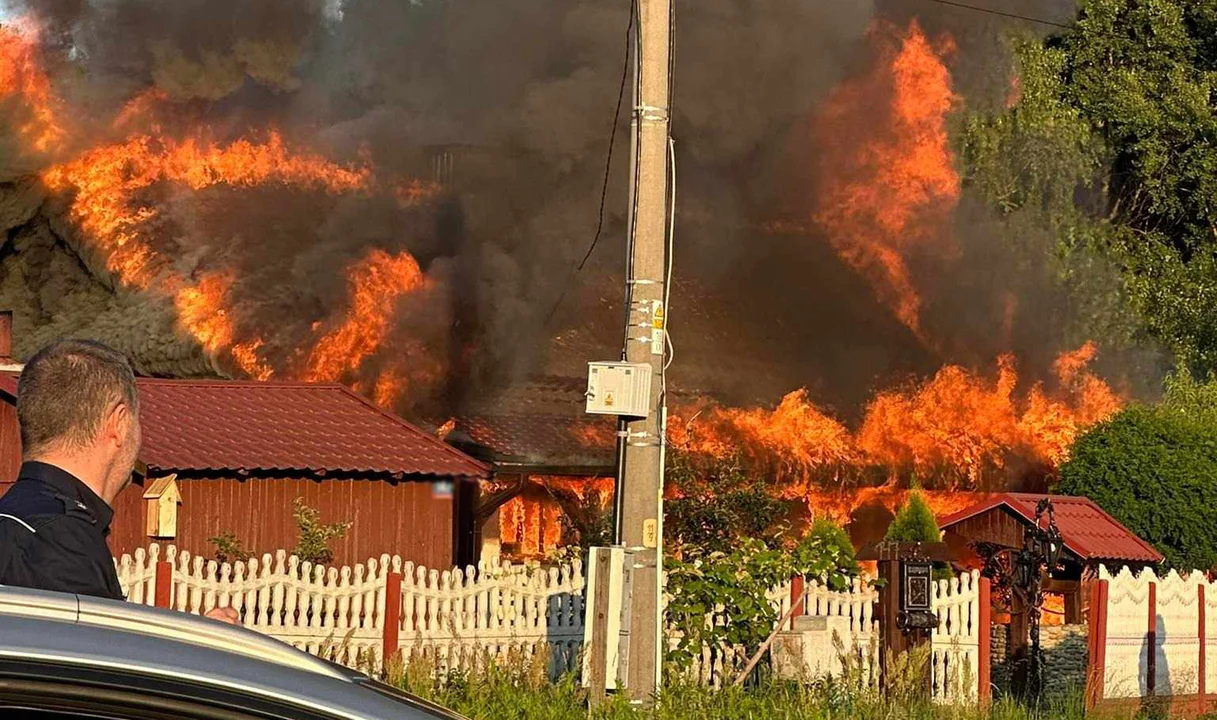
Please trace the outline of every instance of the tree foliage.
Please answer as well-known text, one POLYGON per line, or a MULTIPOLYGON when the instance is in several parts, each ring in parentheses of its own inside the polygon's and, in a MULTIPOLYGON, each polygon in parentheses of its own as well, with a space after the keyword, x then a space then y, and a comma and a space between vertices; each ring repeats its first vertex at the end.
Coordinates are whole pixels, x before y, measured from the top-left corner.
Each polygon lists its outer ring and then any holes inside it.
POLYGON ((909 543, 937 543, 941 541, 941 534, 933 513, 918 490, 912 490, 895 515, 885 535, 885 540, 892 542, 909 543))
POLYGON ((1017 42, 1016 55, 1021 97, 1015 106, 995 115, 970 117, 965 126, 963 155, 969 183, 1012 221, 1031 221, 1049 229, 1057 236, 1062 277, 1067 281, 1100 277, 1085 270, 1103 260, 1117 267, 1121 281, 1118 293, 1098 283, 1083 295, 1091 305, 1092 315, 1120 325, 1120 304, 1133 308, 1138 328, 1150 333, 1196 369, 1217 369, 1217 226, 1217 39, 1217 0, 1083 0, 1075 24, 1047 40, 1017 42))
POLYGON ((666 558, 667 623, 679 631, 679 640, 666 659, 677 668, 684 668, 707 646, 721 650, 740 646, 750 653, 773 631, 779 613, 768 598, 770 591, 800 575, 842 590, 859 569, 848 534, 827 520, 816 521, 801 537, 789 526, 795 504, 781 498, 774 487, 738 457, 716 458, 690 455, 677 450, 671 454, 666 480, 674 497, 665 501, 665 541, 672 551, 666 558))
POLYGON ((792 549, 775 548, 754 537, 740 536, 729 551, 687 547, 682 557, 666 559, 667 624, 679 632, 678 641, 668 652, 667 660, 678 668, 686 668, 707 646, 721 650, 742 646, 749 655, 769 636, 779 619, 778 611, 768 598, 769 592, 796 576, 804 576, 837 589, 844 589, 857 568, 851 552, 848 559, 828 533, 808 535, 792 549))
POLYGON ((216 535, 208 538, 207 542, 215 546, 215 558, 217 562, 224 563, 243 562, 253 555, 245 549, 242 541, 232 531, 224 531, 216 535))
POLYGON ((664 502, 664 539, 676 549, 693 545, 705 551, 730 551, 741 537, 757 538, 770 545, 780 542, 787 531, 787 520, 792 511, 792 503, 777 496, 772 487, 756 473, 751 471, 740 457, 717 458, 697 457, 674 450, 669 456, 670 460, 666 479, 675 496, 664 502))
POLYGON ((1169 565, 1184 570, 1217 568, 1217 427, 1211 420, 1217 388, 1212 382, 1201 388, 1190 381, 1176 379, 1192 390, 1181 395, 1178 384, 1160 407, 1131 407, 1085 433, 1075 442, 1070 459, 1061 469, 1060 493, 1088 496, 1128 528, 1161 551, 1169 565), (1189 410, 1198 397, 1208 398, 1208 402, 1189 410))
POLYGON ((850 576, 857 575, 860 571, 855 549, 847 532, 842 528, 826 518, 820 518, 815 521, 809 531, 804 542, 818 544, 835 551, 837 565, 850 576))

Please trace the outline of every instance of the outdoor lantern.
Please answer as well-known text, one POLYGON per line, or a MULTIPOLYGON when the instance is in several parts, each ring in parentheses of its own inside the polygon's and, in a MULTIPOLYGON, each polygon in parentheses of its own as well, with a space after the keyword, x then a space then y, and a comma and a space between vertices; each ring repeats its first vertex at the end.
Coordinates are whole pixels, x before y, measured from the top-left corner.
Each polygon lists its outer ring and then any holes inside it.
POLYGON ((1047 564, 1050 569, 1057 567, 1060 557, 1062 548, 1058 537, 1050 537, 1047 546, 1047 552, 1046 554, 1047 564))
POLYGON ((1024 550, 1019 552, 1014 563, 1015 581, 1016 586, 1024 588, 1029 587, 1032 583, 1034 568, 1034 553, 1024 550))

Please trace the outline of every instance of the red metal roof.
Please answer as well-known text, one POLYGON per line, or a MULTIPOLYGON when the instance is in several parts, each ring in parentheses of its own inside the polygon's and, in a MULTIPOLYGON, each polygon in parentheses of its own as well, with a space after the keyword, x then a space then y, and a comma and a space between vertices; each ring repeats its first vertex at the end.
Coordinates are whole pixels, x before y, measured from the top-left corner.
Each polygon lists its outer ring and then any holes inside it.
MULTIPOLYGON (((267 472, 300 472, 365 475, 486 477, 489 468, 400 418, 381 410, 342 385, 280 382, 224 381, 138 378, 144 444, 139 457, 151 470, 187 472, 232 471, 267 472)), ((14 378, 0 375, 0 390, 15 396, 14 378)))
POLYGON ((1127 561, 1147 563, 1161 562, 1164 558, 1153 546, 1135 535, 1088 498, 1024 493, 1000 493, 992 496, 980 503, 943 518, 939 526, 944 530, 952 525, 997 508, 1005 508, 1029 523, 1034 523, 1036 506, 1045 497, 1050 497, 1054 507, 1056 522, 1066 547, 1084 561, 1127 561))

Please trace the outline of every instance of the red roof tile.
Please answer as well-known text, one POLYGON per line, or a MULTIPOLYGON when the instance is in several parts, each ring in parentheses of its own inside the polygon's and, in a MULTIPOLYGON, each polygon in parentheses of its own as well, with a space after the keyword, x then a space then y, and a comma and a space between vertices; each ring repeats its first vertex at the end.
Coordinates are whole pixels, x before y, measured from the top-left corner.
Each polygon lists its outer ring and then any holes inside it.
POLYGON ((612 418, 592 416, 576 417, 564 416, 503 414, 459 418, 455 429, 465 435, 469 442, 450 436, 448 440, 470 445, 472 451, 497 463, 523 464, 541 466, 561 466, 601 471, 614 465, 615 425, 612 418))
POLYGON ((1051 497, 1055 513, 1056 523, 1066 547, 1084 561, 1124 561, 1154 563, 1162 561, 1164 557, 1151 545, 1130 531, 1088 498, 1069 496, 1050 496, 1026 493, 1002 493, 992 496, 980 503, 943 518, 939 525, 944 530, 954 524, 997 508, 1005 508, 1029 523, 1034 523, 1036 506, 1045 497, 1051 497))
POLYGON ((384 412, 343 386, 334 384, 276 383, 140 379, 139 383, 144 440, 141 458, 152 468, 166 470, 299 470, 356 473, 457 476, 486 476, 485 466, 394 415, 384 412))
MULTIPOLYGON (((400 418, 383 411, 341 385, 273 382, 187 380, 138 378, 144 443, 139 457, 151 470, 187 472, 244 471, 259 472, 322 472, 330 474, 487 477, 489 468, 400 418)), ((13 377, 0 375, 0 391, 15 394, 13 377)))

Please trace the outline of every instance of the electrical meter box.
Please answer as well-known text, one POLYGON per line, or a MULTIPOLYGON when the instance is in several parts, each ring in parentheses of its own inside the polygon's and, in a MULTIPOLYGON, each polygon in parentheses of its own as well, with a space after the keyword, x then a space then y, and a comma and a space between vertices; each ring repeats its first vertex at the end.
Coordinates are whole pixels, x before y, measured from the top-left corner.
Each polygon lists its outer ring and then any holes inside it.
POLYGON ((586 401, 586 412, 590 414, 612 415, 641 418, 648 417, 651 391, 652 369, 648 363, 592 362, 589 367, 586 401))

